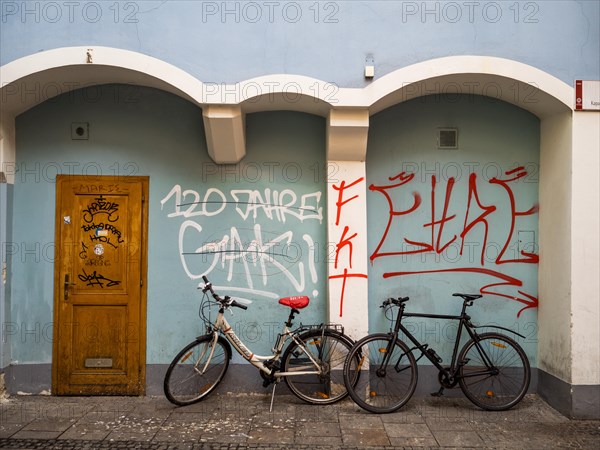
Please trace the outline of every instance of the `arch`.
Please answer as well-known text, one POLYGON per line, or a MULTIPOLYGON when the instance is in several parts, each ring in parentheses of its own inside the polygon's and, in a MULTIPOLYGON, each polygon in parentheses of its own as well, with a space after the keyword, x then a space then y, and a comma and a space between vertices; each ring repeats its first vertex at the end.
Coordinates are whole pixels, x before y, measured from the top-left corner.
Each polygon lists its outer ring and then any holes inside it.
POLYGON ((282 109, 316 114, 328 118, 327 153, 330 159, 361 161, 365 160, 369 116, 398 103, 423 95, 438 94, 450 96, 462 93, 490 96, 516 105, 542 118, 572 111, 573 88, 547 73, 526 64, 502 58, 482 56, 452 56, 425 61, 395 70, 363 88, 342 88, 332 83, 301 75, 275 74, 258 77, 232 84, 204 82, 177 67, 153 57, 132 51, 106 47, 88 47, 80 46, 49 50, 18 59, 0 68, 3 120, 0 128, 7 141, 2 161, 10 160, 15 155, 10 142, 14 134, 14 117, 39 103, 66 92, 91 85, 110 83, 134 84, 161 89, 186 99, 202 108, 210 156, 218 163, 237 163, 246 155, 243 115, 247 113, 282 109))
POLYGON ((339 89, 336 85, 309 77, 296 75, 270 75, 232 84, 204 82, 175 66, 153 57, 132 51, 100 46, 80 46, 54 49, 27 56, 11 62, 0 68, 2 120, 0 132, 5 141, 4 149, 0 154, 0 162, 2 166, 14 161, 14 117, 42 102, 70 91, 88 86, 111 83, 132 84, 160 89, 177 95, 203 108, 203 120, 207 133, 207 143, 210 155, 216 163, 238 163, 246 154, 243 114, 253 112, 283 109, 310 113, 326 117, 330 109, 337 101, 336 95, 339 89))
POLYGON ((250 112, 284 109, 295 110, 326 116, 328 109, 338 102, 337 94, 339 86, 306 76, 282 74, 263 76, 232 84, 201 81, 178 67, 153 57, 128 50, 97 46, 80 46, 54 49, 27 56, 11 62, 0 68, 0 80, 3 93, 2 108, 5 113, 15 116, 43 101, 72 90, 92 85, 113 83, 132 84, 161 89, 182 97, 198 105, 242 105, 250 112))
POLYGON ((161 89, 183 97, 196 104, 200 104, 199 93, 202 94, 202 83, 186 72, 172 65, 158 59, 132 51, 103 47, 69 47, 50 50, 27 56, 11 62, 1 68, 2 98, 2 109, 15 116, 43 101, 70 91, 92 85, 112 83, 134 84, 161 89))
POLYGON ((342 88, 333 83, 301 75, 275 74, 258 77, 232 84, 204 82, 176 66, 150 56, 127 50, 98 46, 81 46, 54 49, 27 56, 0 67, 3 112, 14 116, 54 96, 92 84, 118 83, 135 84, 162 89, 180 96, 198 105, 241 105, 244 111, 252 112, 280 109, 296 110, 326 116, 330 108, 368 108, 371 115, 395 104, 418 96, 437 93, 451 95, 458 89, 463 93, 489 95, 517 105, 541 117, 572 108, 573 88, 557 78, 532 66, 504 58, 481 56, 452 56, 433 59, 398 69, 376 80, 364 88, 342 88))
POLYGON ((370 114, 374 114, 390 106, 416 97, 433 94, 453 95, 459 93, 491 96, 516 105, 533 113, 539 117, 543 117, 571 109, 574 92, 573 88, 557 78, 532 66, 508 59, 484 56, 450 56, 426 61, 398 69, 382 77, 363 89, 340 89, 340 105, 369 108, 370 114))

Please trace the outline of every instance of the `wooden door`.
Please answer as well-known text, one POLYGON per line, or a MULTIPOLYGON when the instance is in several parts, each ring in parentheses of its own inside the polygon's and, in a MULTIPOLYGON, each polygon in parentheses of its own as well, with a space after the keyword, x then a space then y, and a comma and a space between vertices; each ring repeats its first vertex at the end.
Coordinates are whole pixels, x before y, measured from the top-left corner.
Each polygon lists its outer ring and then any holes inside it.
POLYGON ((60 395, 139 395, 145 392, 145 328, 146 319, 145 298, 147 215, 145 204, 148 187, 148 177, 59 176, 56 183, 56 231, 53 370, 53 393, 60 395))

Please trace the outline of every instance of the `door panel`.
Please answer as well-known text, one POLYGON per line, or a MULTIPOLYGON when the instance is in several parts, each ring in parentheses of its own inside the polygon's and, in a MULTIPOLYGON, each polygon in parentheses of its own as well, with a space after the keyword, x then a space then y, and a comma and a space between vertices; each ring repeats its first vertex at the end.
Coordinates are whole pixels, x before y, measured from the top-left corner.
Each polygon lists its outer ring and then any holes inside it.
POLYGON ((125 394, 143 394, 145 381, 145 255, 147 214, 144 201, 148 186, 147 177, 114 177, 58 176, 57 181, 57 200, 55 280, 55 331, 53 373, 53 390, 58 395, 125 394))

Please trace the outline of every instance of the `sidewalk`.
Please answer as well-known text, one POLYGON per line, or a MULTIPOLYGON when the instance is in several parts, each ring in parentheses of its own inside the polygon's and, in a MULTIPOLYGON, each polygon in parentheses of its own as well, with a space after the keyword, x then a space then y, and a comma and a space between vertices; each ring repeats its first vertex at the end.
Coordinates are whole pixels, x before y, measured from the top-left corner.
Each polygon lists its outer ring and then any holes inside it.
POLYGON ((19 449, 266 449, 278 448, 305 449, 411 448, 418 447, 441 448, 491 448, 512 449, 581 448, 597 450, 600 446, 600 421, 572 421, 559 414, 536 396, 528 396, 515 409, 501 413, 486 412, 478 409, 464 398, 414 398, 399 412, 386 415, 374 415, 361 410, 348 399, 332 406, 311 406, 289 395, 276 396, 273 412, 269 413, 270 396, 266 394, 215 394, 203 402, 183 408, 176 408, 163 397, 80 397, 16 396, 0 402, 0 448, 19 449))

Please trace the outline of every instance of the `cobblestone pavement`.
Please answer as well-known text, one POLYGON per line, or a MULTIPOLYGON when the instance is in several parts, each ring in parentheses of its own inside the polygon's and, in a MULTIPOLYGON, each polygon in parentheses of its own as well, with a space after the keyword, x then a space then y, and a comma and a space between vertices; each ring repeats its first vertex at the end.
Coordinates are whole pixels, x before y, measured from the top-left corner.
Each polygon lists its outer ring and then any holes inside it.
POLYGON ((478 409, 463 398, 413 398, 400 412, 384 415, 370 414, 360 409, 348 399, 332 406, 314 406, 305 404, 290 395, 276 396, 273 412, 269 412, 270 397, 266 395, 215 394, 203 402, 178 409, 161 397, 78 397, 16 396, 0 402, 0 448, 15 449, 150 449, 154 450, 189 449, 324 449, 457 448, 543 449, 552 448, 580 448, 596 450, 600 448, 600 421, 575 421, 565 418, 536 396, 528 396, 515 408, 506 412, 486 412, 478 409))

